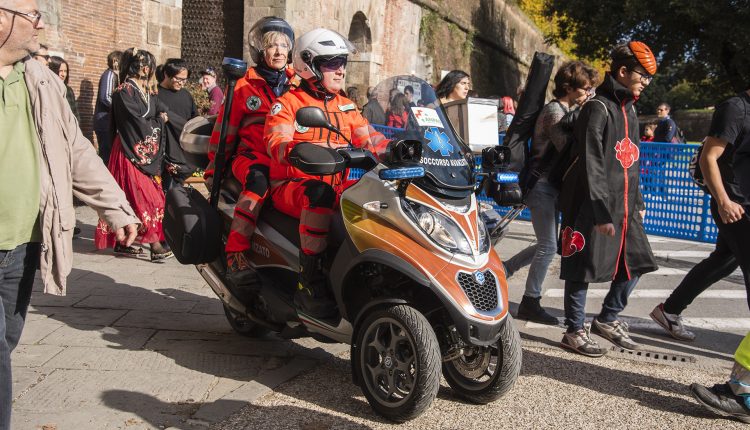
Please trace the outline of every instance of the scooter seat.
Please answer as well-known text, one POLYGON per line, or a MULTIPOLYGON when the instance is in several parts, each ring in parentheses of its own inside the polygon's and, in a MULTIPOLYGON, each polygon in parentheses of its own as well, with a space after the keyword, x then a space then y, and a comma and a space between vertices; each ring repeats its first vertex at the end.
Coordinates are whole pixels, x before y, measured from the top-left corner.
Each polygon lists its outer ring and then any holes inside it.
MULTIPOLYGON (((287 215, 275 209, 270 198, 265 201, 260 216, 261 221, 270 226, 279 233, 296 246, 300 247, 299 226, 299 219, 287 215)), ((232 175, 228 175, 222 183, 223 194, 234 203, 237 201, 243 188, 241 183, 232 175)))

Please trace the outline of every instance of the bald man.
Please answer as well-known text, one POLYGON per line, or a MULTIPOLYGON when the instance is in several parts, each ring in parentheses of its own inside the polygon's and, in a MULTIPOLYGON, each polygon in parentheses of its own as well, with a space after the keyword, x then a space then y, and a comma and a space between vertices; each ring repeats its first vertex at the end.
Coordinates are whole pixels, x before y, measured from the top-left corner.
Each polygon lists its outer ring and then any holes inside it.
POLYGON ((115 230, 123 244, 129 245, 135 239, 139 222, 126 199, 88 140, 84 138, 65 98, 66 89, 62 81, 45 66, 30 58, 39 48, 39 32, 45 28, 36 0, 0 0, 0 137, 0 220, 0 328, 0 430, 10 429, 12 397, 11 354, 21 336, 36 270, 40 269, 45 293, 65 295, 66 279, 72 268, 72 239, 75 222, 73 195, 96 210, 99 216, 115 230))

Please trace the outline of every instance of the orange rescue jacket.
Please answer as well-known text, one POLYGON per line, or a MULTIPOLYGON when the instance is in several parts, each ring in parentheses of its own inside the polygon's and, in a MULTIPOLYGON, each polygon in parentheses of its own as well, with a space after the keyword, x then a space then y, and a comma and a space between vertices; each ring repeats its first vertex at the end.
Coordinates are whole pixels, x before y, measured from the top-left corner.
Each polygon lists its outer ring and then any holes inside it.
MULTIPOLYGON (((333 148, 347 147, 347 143, 341 136, 326 129, 303 127, 296 123, 295 116, 298 109, 308 106, 316 106, 324 111, 330 123, 337 127, 343 135, 350 139, 355 147, 367 149, 377 156, 384 152, 388 141, 381 133, 377 132, 361 114, 353 101, 342 95, 338 94, 327 100, 322 100, 312 95, 300 86, 282 95, 272 107, 265 124, 264 138, 271 161, 270 178, 273 186, 278 186, 281 182, 293 178, 322 178, 308 175, 288 163, 287 156, 296 143, 309 142, 333 148)), ((335 186, 335 178, 323 179, 335 186)))
MULTIPOLYGON (((277 98, 266 81, 253 67, 248 70, 243 78, 239 80, 235 86, 231 112, 228 125, 226 155, 228 161, 231 156, 249 151, 265 153, 267 152, 263 137, 264 124, 266 117, 277 98)), ((204 176, 209 177, 213 175, 215 154, 218 148, 221 124, 224 114, 225 105, 222 105, 217 117, 210 139, 208 156, 210 161, 204 176)), ((286 72, 290 84, 294 86, 296 82, 294 71, 291 67, 287 67, 286 72)))

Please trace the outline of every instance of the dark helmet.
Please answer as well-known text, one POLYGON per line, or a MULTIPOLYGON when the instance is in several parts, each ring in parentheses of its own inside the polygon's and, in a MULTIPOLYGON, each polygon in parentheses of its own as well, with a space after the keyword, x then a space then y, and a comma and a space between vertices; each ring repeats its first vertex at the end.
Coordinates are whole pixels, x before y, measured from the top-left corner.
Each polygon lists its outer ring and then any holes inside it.
POLYGON ((277 31, 286 35, 290 41, 288 63, 292 63, 292 58, 291 53, 293 48, 295 37, 294 32, 290 25, 283 19, 272 16, 262 18, 255 23, 248 33, 248 39, 250 47, 250 55, 255 64, 261 64, 264 47, 262 41, 264 34, 273 31, 277 31))

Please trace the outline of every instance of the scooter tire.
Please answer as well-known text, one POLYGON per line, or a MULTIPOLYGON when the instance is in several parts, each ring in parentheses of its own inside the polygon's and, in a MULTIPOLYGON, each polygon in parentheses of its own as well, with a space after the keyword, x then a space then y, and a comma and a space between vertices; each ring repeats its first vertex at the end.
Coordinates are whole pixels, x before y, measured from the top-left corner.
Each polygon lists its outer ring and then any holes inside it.
POLYGON ((437 394, 440 382, 440 368, 441 358, 439 345, 435 334, 429 322, 418 310, 406 305, 397 305, 376 309, 366 316, 357 333, 353 357, 359 364, 355 366, 363 393, 376 413, 390 420, 401 423, 416 418, 430 406, 437 394), (408 384, 411 378, 411 390, 406 394, 400 390, 399 384, 408 384), (390 327, 390 333, 378 331, 385 327, 390 327), (411 376, 407 376, 400 369, 408 369, 411 376), (383 350, 388 356, 387 360, 380 354, 383 350))
POLYGON ((513 387, 520 373, 522 360, 521 338, 512 318, 509 314, 500 331, 500 336, 496 345, 491 347, 490 353, 496 352, 497 360, 494 373, 486 381, 468 377, 461 373, 458 367, 460 358, 443 364, 443 375, 455 394, 465 400, 477 404, 487 404, 496 400, 509 392, 513 387))
POLYGON ((224 305, 224 310, 227 320, 234 332, 242 336, 253 338, 262 337, 271 331, 266 328, 255 323, 231 309, 228 306, 224 305))

